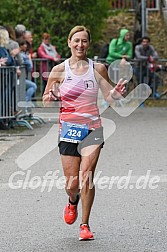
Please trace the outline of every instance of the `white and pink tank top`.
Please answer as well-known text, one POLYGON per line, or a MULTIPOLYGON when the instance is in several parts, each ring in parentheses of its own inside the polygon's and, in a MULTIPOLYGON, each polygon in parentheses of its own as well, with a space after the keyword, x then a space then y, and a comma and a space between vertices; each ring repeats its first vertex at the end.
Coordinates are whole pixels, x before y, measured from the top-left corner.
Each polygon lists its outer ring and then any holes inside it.
POLYGON ((75 75, 71 70, 69 64, 69 58, 65 62, 65 78, 61 85, 59 89, 61 98, 60 119, 60 127, 62 122, 62 121, 81 124, 87 124, 89 129, 101 127, 101 121, 97 104, 98 91, 99 87, 95 78, 94 73, 93 61, 88 58, 89 64, 88 71, 82 75, 75 75))

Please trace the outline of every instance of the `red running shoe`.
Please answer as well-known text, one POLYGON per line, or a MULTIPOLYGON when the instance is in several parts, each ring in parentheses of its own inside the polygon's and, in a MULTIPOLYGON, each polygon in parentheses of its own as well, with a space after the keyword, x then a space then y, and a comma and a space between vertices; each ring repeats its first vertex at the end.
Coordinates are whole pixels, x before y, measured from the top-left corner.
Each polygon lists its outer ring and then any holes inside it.
POLYGON ((81 224, 80 227, 80 233, 79 240, 93 240, 94 238, 93 234, 90 230, 90 228, 88 224, 81 224))
POLYGON ((73 205, 69 203, 65 206, 64 211, 64 220, 67 224, 71 225, 72 224, 76 221, 78 215, 77 206, 78 205, 73 205))

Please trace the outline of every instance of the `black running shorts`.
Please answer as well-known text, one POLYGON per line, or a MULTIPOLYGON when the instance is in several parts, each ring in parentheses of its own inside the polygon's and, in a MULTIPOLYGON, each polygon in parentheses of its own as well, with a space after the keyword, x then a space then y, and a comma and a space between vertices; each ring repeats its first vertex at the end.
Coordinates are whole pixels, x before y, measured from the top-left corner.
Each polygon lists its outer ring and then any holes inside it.
POLYGON ((103 147, 104 143, 103 128, 104 127, 101 127, 94 130, 89 130, 88 136, 83 139, 80 143, 75 143, 60 141, 58 145, 59 147, 59 153, 62 155, 76 156, 81 157, 80 152, 82 148, 93 145, 98 145, 102 147, 103 147))

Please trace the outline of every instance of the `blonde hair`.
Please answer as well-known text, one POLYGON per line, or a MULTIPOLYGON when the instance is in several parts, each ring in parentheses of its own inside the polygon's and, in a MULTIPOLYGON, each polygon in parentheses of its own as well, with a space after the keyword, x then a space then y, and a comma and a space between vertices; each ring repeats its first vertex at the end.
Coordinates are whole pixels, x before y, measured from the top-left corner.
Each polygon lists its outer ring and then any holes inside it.
POLYGON ((0 29, 0 46, 3 47, 7 47, 7 46, 9 42, 9 34, 7 30, 5 29, 0 29))
POLYGON ((68 39, 71 40, 72 36, 76 33, 82 31, 86 31, 88 35, 89 43, 91 40, 91 35, 89 30, 84 26, 78 26, 80 25, 76 26, 73 28, 71 30, 68 36, 68 39))

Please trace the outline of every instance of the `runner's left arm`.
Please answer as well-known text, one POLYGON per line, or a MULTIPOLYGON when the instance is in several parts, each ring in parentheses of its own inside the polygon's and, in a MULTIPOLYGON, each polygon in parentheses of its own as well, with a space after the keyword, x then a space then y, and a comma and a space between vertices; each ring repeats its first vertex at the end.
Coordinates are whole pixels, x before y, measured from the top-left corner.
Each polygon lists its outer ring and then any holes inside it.
POLYGON ((108 102, 122 98, 123 93, 124 95, 125 89, 125 84, 128 82, 125 80, 120 79, 117 84, 113 87, 109 78, 108 73, 106 68, 103 64, 97 63, 95 66, 95 75, 101 90, 105 100, 108 102))

